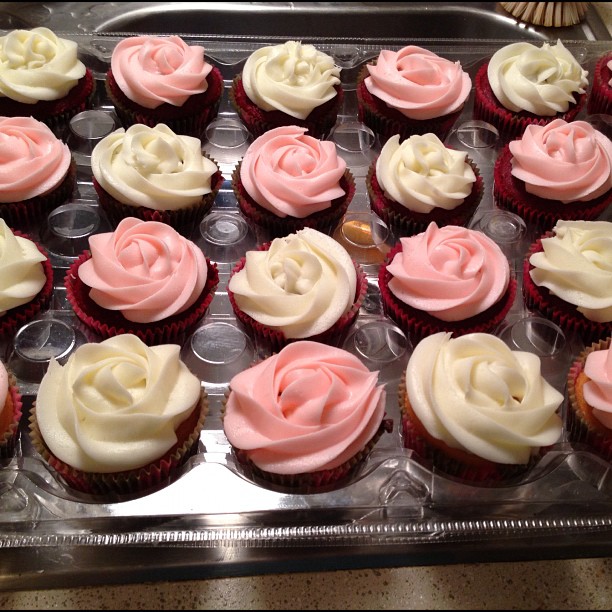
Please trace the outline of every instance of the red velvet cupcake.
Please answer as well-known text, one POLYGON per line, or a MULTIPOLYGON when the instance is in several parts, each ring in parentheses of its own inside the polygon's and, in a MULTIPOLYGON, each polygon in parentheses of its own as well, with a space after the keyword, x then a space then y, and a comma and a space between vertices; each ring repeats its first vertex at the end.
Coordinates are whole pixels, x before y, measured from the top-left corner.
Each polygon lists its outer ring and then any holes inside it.
POLYGON ((232 185, 240 210, 245 218, 263 232, 262 242, 296 232, 306 226, 330 234, 347 211, 355 192, 355 185, 353 177, 345 162, 338 154, 334 143, 309 136, 304 128, 297 126, 285 126, 270 130, 259 137, 251 144, 242 160, 235 168, 232 177, 232 185))
POLYGON ((594 220, 604 213, 612 202, 612 143, 606 136, 584 121, 566 122, 558 118, 545 126, 531 125, 527 127, 522 137, 506 144, 496 160, 494 171, 494 198, 498 207, 509 210, 523 218, 528 225, 543 231, 551 229, 559 219, 570 220, 594 220))
POLYGON ((612 323, 612 294, 610 290, 612 283, 612 223, 603 221, 570 221, 560 220, 551 231, 545 233, 531 245, 524 260, 523 275, 523 293, 525 304, 530 310, 537 311, 560 327, 567 335, 575 335, 586 344, 595 342, 609 334, 612 323))
POLYGON ((306 128, 311 136, 323 139, 332 131, 343 103, 344 95, 340 79, 340 71, 331 57, 311 45, 293 41, 288 41, 282 44, 266 46, 255 51, 248 57, 241 74, 235 75, 230 92, 230 100, 241 120, 252 134, 256 137, 271 129, 281 126, 294 125, 306 128))
POLYGON ((2 219, 0 219, 0 340, 9 339, 21 326, 37 317, 49 304, 53 291, 53 270, 49 259, 45 250, 26 235, 10 229, 2 219))
POLYGON ((237 320, 262 350, 274 353, 293 341, 307 339, 329 344, 340 345, 349 329, 356 319, 367 290, 367 278, 360 266, 352 260, 346 249, 329 236, 311 228, 305 228, 295 233, 265 244, 253 251, 248 251, 232 270, 228 283, 228 297, 237 320))
POLYGON ((155 222, 145 222, 135 218, 125 218, 113 232, 94 235, 89 238, 90 250, 83 253, 70 267, 65 278, 66 296, 76 315, 102 339, 130 332, 149 345, 183 341, 193 327, 204 317, 213 297, 219 278, 217 266, 209 261, 198 247, 166 224, 155 222))
POLYGON ((0 154, 3 160, 3 171, 0 180, 0 217, 12 228, 28 231, 44 222, 49 212, 70 199, 76 186, 76 164, 67 145, 57 138, 46 124, 31 117, 0 117, 0 154))
POLYGON ((593 452, 605 460, 612 462, 612 336, 607 339, 595 342, 582 352, 573 363, 567 376, 568 406, 567 418, 569 441, 593 452))
POLYGON ((562 422, 559 412, 564 396, 541 376, 539 356, 523 351, 513 351, 497 336, 487 333, 474 333, 457 337, 445 332, 438 332, 423 339, 415 346, 399 386, 398 397, 402 419, 402 439, 404 447, 414 452, 413 457, 421 461, 435 473, 467 483, 482 486, 504 486, 528 477, 530 471, 549 448, 561 440, 562 422))
POLYGON ((288 345, 277 353, 232 377, 223 405, 223 428, 239 465, 257 481, 303 493, 316 493, 345 484, 364 463, 380 437, 392 429, 392 423, 385 416, 385 387, 378 382, 378 372, 372 372, 355 356, 343 349, 316 342, 300 341, 288 345))
POLYGON ((164 485, 179 477, 186 462, 198 450, 199 438, 208 408, 208 398, 199 380, 180 359, 180 346, 173 344, 148 347, 134 335, 122 334, 98 343, 88 343, 78 347, 63 366, 53 359, 40 384, 30 418, 30 438, 34 447, 59 481, 80 492, 112 499, 142 494, 164 485))
POLYGON ((398 51, 383 49, 375 61, 364 66, 358 75, 357 86, 358 118, 376 133, 383 145, 392 135, 398 135, 403 140, 415 134, 434 133, 441 141, 445 139, 460 116, 471 90, 471 79, 458 62, 448 60, 428 50, 410 44, 398 51))
POLYGON ((608 52, 599 58, 596 64, 592 79, 592 86, 587 103, 587 112, 590 114, 612 114, 612 52, 608 52))
POLYGON ((13 374, 7 370, 4 364, 0 360, 0 459, 7 459, 13 457, 18 437, 18 430, 21 417, 23 404, 21 394, 13 374))
POLYGON ((92 72, 78 59, 78 47, 76 42, 58 37, 46 27, 37 27, 30 30, 14 30, 0 38, 0 64, 3 68, 0 72, 0 116, 13 117, 32 117, 46 124, 58 138, 63 136, 72 117, 90 107, 95 89, 95 83, 92 72))
POLYGON ((379 270, 378 283, 385 312, 412 341, 442 331, 452 332, 456 336, 476 332, 493 332, 502 322, 514 303, 517 285, 516 279, 512 277, 508 260, 497 244, 481 232, 457 226, 439 227, 432 222, 425 232, 409 237, 402 237, 389 253, 379 270))
POLYGON ((573 121, 586 104, 588 81, 586 72, 559 39, 556 44, 544 42, 541 48, 528 42, 512 43, 501 48, 478 70, 475 79, 474 117, 492 124, 499 132, 503 140, 508 141, 522 135, 528 125, 545 125, 556 119, 562 119, 568 122, 573 121))
POLYGON ((191 136, 175 134, 168 126, 161 124, 151 127, 137 123, 127 129, 119 128, 101 140, 94 148, 91 159, 93 182, 101 206, 113 227, 126 217, 136 217, 146 221, 156 221, 166 223, 188 238, 211 208, 224 179, 216 163, 202 152, 200 139, 191 136), (147 149, 156 150, 156 155, 147 155, 147 149), (140 163, 144 157, 148 163, 140 163))
POLYGON ((366 180, 371 209, 392 229, 396 237, 414 235, 425 231, 431 222, 441 227, 447 225, 468 225, 483 197, 483 181, 477 166, 465 153, 446 147, 435 134, 413 135, 401 143, 398 135, 393 136, 385 143, 378 158, 371 163, 366 180))
POLYGON ((120 121, 125 129, 137 123, 153 127, 160 123, 167 125, 176 133, 189 135, 201 138, 205 128, 217 115, 223 91, 223 79, 219 69, 206 62, 204 58, 204 48, 196 45, 189 46, 178 36, 159 37, 149 36, 139 36, 123 39, 117 44, 111 56, 111 67, 107 74, 106 89, 120 121))

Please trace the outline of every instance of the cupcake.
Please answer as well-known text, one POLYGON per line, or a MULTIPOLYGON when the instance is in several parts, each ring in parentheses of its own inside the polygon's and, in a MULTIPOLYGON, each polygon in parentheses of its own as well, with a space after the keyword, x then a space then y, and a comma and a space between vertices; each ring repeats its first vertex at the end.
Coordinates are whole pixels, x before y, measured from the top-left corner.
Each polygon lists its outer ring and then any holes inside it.
POLYGON ((357 88, 358 118, 377 134, 382 145, 393 135, 398 135, 403 140, 415 134, 435 133, 442 141, 446 138, 462 111, 471 91, 471 78, 458 61, 451 61, 418 46, 409 45, 397 51, 383 49, 376 60, 365 65, 358 75, 357 88))
POLYGON ((93 149, 91 161, 94 186, 101 206, 114 227, 125 217, 137 217, 143 220, 164 222, 189 237, 193 230, 210 210, 224 178, 218 167, 201 149, 201 142, 198 138, 174 133, 168 126, 161 124, 151 127, 139 124, 125 129, 119 128, 101 140, 93 149))
POLYGON ((348 329, 356 319, 367 288, 367 280, 361 267, 352 260, 346 249, 329 236, 311 228, 305 228, 293 234, 275 239, 256 250, 248 251, 231 271, 227 287, 229 300, 237 319, 262 349, 273 352, 296 340, 310 340, 339 345, 348 329))
POLYGON ((71 198, 76 185, 76 164, 67 145, 57 138, 47 125, 31 117, 0 117, 0 158, 2 162, 2 172, 0 176, 0 218, 13 228, 28 231, 34 226, 46 220, 48 213, 71 198))
POLYGON ((575 121, 568 123, 561 119, 557 119, 545 125, 528 125, 522 137, 505 145, 496 161, 494 171, 494 200, 498 207, 509 210, 523 218, 528 225, 543 231, 551 229, 559 219, 568 220, 594 220, 604 212, 612 202, 612 142, 603 134, 584 121, 575 121))
POLYGON ((523 270, 523 292, 525 304, 529 309, 537 311, 556 324, 567 334, 575 334, 586 344, 594 342, 609 335, 612 322, 612 222, 600 221, 571 221, 559 220, 551 231, 545 233, 531 245, 525 258, 523 270))
POLYGON ((4 221, 0 218, 0 340, 10 338, 21 326, 37 317, 47 306, 51 300, 53 289, 53 272, 50 261, 44 249, 24 234, 11 230, 4 221))
POLYGON ((306 128, 312 137, 325 138, 334 126, 343 102, 344 94, 340 79, 340 68, 335 65, 333 58, 322 52, 312 45, 294 41, 288 41, 282 44, 269 45, 254 51, 247 59, 242 72, 234 78, 230 92, 230 100, 241 120, 255 138, 274 127, 294 125, 306 128))
POLYGON ((379 156, 371 163, 366 179, 366 184, 371 208, 393 231, 397 237, 413 235, 425 231, 432 221, 439 226, 452 225, 467 225, 483 197, 483 182, 478 168, 466 153, 446 147, 434 133, 414 135, 401 142, 399 135, 391 136, 383 147, 379 156))
POLYGON ((503 320, 513 304, 516 293, 516 280, 511 274, 508 260, 498 245, 482 232, 458 226, 439 227, 432 222, 424 233, 401 238, 391 250, 379 270, 378 283, 385 312, 413 341, 441 331, 453 332, 456 336, 476 332, 492 332, 503 320))
POLYGON ((223 429, 238 462, 250 470, 255 478, 267 483, 310 493, 345 483, 364 463, 380 436, 392 427, 385 415, 385 386, 378 383, 378 372, 372 372, 355 356, 340 348, 305 340, 288 345, 279 352, 241 372, 231 379, 223 408, 223 429))
POLYGON ((588 84, 587 73, 559 39, 555 45, 545 41, 540 48, 529 42, 512 43, 503 47, 493 54, 489 61, 481 66, 475 78, 474 116, 495 126, 506 142, 522 135, 529 124, 545 125, 556 119, 562 119, 569 122, 574 120, 585 104, 588 84))
POLYGON ((470 483, 484 486, 509 483, 524 476, 549 447, 560 441, 563 421, 557 413, 565 397, 541 376, 539 356, 529 352, 513 351, 499 338, 487 333, 473 333, 454 338, 447 332, 438 332, 421 340, 414 349, 399 388, 398 396, 402 421, 402 438, 404 447, 412 450, 436 472, 470 483))
POLYGON ((151 36, 134 36, 120 40, 111 54, 111 66, 106 78, 106 90, 124 129, 138 123, 153 127, 158 124, 163 123, 176 133, 189 135, 200 138, 205 128, 217 115, 223 91, 223 79, 219 69, 206 62, 204 47, 196 45, 190 46, 178 36, 157 37, 151 36))
POLYGON ((70 267, 65 278, 66 296, 76 315, 100 337, 105 338, 129 332, 150 345, 181 341, 205 314, 212 300, 219 279, 217 267, 207 259, 199 247, 164 223, 128 218, 122 220, 114 231, 89 236, 90 250, 84 252, 70 267))
POLYGON ((72 117, 85 110, 91 105, 95 88, 95 83, 92 72, 78 59, 78 47, 76 42, 58 37, 46 27, 36 27, 30 30, 14 30, 0 37, 0 116, 13 117, 32 117, 48 125, 58 137, 62 137, 72 117))
POLYGON ((34 447, 58 478, 72 488, 84 493, 107 495, 140 493, 159 486, 180 475, 180 469, 197 448, 207 409, 207 396, 199 380, 180 359, 180 346, 172 344, 148 347, 134 335, 124 334, 96 343, 87 343, 78 347, 63 367, 53 357, 40 384, 30 416, 30 437, 34 447))
POLYGON ((596 64, 592 80, 592 87, 587 102, 587 112, 590 114, 612 114, 612 52, 608 52, 599 58, 596 64))
POLYGON ((245 218, 263 232, 264 240, 287 235, 307 226, 325 233, 331 233, 350 205, 355 192, 354 179, 344 160, 339 156, 334 142, 320 140, 307 134, 306 128, 295 126, 283 126, 270 130, 259 137, 250 145, 241 161, 233 171, 232 184, 239 208, 245 218))
POLYGON ((568 436, 570 441, 583 446, 608 461, 612 460, 612 336, 594 343, 581 353, 572 365, 567 377, 568 403, 568 436))
POLYGON ((10 458, 14 455, 16 443, 18 438, 18 430, 22 412, 22 399, 21 394, 14 377, 7 369, 5 365, 0 360, 0 459, 6 459, 10 458))

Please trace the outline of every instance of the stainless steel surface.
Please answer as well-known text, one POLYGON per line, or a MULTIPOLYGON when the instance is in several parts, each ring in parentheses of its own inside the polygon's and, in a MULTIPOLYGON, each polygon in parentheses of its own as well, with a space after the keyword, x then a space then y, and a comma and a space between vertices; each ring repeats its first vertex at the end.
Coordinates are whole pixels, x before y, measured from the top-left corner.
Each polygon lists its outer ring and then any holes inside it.
POLYGON ((58 2, 54 3, 0 3, 0 29, 44 25, 60 31, 164 33, 234 36, 274 36, 306 39, 328 37, 358 39, 521 39, 543 40, 561 38, 565 40, 610 40, 610 35, 594 7, 590 6, 585 18, 580 24, 561 28, 546 28, 520 23, 495 2, 453 3, 397 2, 359 2, 337 3, 309 2, 131 2, 58 2))

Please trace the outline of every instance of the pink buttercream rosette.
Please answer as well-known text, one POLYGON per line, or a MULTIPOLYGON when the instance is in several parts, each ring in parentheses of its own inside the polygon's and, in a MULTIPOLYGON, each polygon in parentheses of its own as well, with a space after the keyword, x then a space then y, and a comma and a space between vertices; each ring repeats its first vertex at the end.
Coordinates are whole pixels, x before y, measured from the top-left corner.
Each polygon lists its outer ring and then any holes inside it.
POLYGON ((401 238, 388 254, 379 270, 378 283, 385 312, 414 341, 441 331, 452 332, 455 336, 476 332, 492 332, 502 322, 512 306, 516 295, 517 280, 511 275, 506 257, 493 241, 480 232, 456 226, 446 226, 439 229, 433 222, 423 234, 401 238), (394 266, 405 267, 416 304, 411 305, 398 297, 390 288, 394 266), (508 275, 507 285, 494 302, 491 296, 497 296, 501 287, 502 271, 498 266, 504 266, 508 275), (416 239, 415 245, 407 251, 407 245, 416 239), (448 320, 433 315, 437 311, 448 320), (475 314, 470 314, 477 306, 480 310, 475 314), (443 313, 454 311, 453 315, 443 313), (415 306, 422 303, 422 308, 415 306))
POLYGON ((255 479, 269 485, 307 493, 315 493, 345 484, 363 464, 381 436, 392 429, 392 420, 385 418, 385 387, 376 383, 377 373, 370 372, 354 355, 342 349, 308 341, 300 341, 285 348, 234 377, 223 399, 222 412, 224 430, 238 463, 255 479), (310 398, 306 401, 295 401, 299 398, 310 398))
MULTIPOLYGON (((297 339, 287 338, 283 331, 263 325, 241 310, 236 301, 233 293, 228 287, 227 294, 233 311, 238 321, 251 337, 255 339, 260 348, 269 353, 277 352, 289 344, 297 341, 297 339)), ((368 286, 367 277, 364 270, 358 263, 353 261, 357 276, 355 300, 350 310, 326 331, 310 338, 310 340, 338 346, 344 339, 348 330, 355 321, 367 292, 368 286)), ((245 267, 247 257, 242 257, 236 264, 230 274, 230 278, 245 267)), ((259 246, 256 250, 266 250, 270 249, 271 241, 259 246)))
POLYGON ((115 231, 90 237, 91 251, 84 252, 70 267, 65 277, 66 296, 76 315, 101 338, 128 333, 134 334, 147 344, 179 343, 205 314, 213 298, 219 279, 217 266, 206 257, 195 244, 181 236, 172 228, 162 223, 144 221, 134 218, 125 218, 115 231), (203 278, 203 266, 207 272, 203 278))
POLYGON ((544 231, 552 229, 558 220, 596 220, 612 202, 612 144, 609 139, 590 124, 583 121, 568 122, 558 119, 543 126, 529 125, 521 138, 506 144, 496 161, 494 169, 494 198, 497 206, 510 211, 522 217, 528 225, 544 231))
POLYGON ((344 160, 338 154, 334 144, 311 136, 300 126, 293 125, 281 127, 268 131, 254 141, 232 173, 232 187, 243 216, 265 231, 268 239, 288 235, 308 226, 329 235, 346 212, 355 194, 355 184, 354 179, 344 160))
POLYGON ((178 36, 157 37, 151 36, 125 38, 116 45, 111 58, 111 67, 106 76, 106 89, 121 123, 126 130, 130 125, 140 123, 153 127, 159 123, 167 124, 175 133, 201 137, 206 127, 217 115, 223 91, 223 79, 219 69, 206 62, 204 56, 205 48, 195 45, 188 45, 178 36))
MULTIPOLYGON (((584 395, 584 384, 590 380, 584 372, 586 361, 590 353, 608 351, 612 344, 612 336, 606 339, 594 342, 579 355, 571 366, 567 378, 568 409, 567 414, 568 437, 571 442, 593 451, 599 456, 608 461, 612 461, 612 428, 602 423, 594 416, 592 407, 588 403, 584 395)), ((606 372, 608 376, 607 383, 608 388, 612 390, 612 368, 608 365, 606 372)))
POLYGON ((471 90, 471 79, 458 62, 448 60, 428 50, 413 45, 409 45, 398 51, 382 50, 376 61, 364 66, 358 75, 357 86, 358 118, 378 134, 382 145, 393 135, 399 134, 401 141, 415 134, 434 133, 443 141, 459 117, 471 90))

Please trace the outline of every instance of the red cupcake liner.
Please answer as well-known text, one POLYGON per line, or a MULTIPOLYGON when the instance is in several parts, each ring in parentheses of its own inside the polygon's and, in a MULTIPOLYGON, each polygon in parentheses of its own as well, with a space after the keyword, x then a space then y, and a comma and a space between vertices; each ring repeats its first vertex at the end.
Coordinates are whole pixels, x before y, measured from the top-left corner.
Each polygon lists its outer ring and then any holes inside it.
POLYGON ((588 94, 574 94, 575 103, 571 103, 566 112, 544 117, 525 111, 516 112, 510 111, 501 105, 495 96, 489 82, 487 73, 488 61, 477 72, 475 78, 473 118, 487 122, 497 128, 503 140, 508 141, 521 136, 528 125, 534 124, 544 126, 556 119, 562 119, 568 122, 573 121, 585 105, 588 94))
MULTIPOLYGON (((235 316, 247 334, 254 338, 260 348, 271 354, 279 351, 288 344, 299 340, 287 338, 283 332, 261 324, 242 311, 236 302, 234 294, 227 288, 227 294, 235 316)), ((352 308, 345 314, 329 329, 307 339, 331 345, 340 346, 348 330, 355 321, 367 292, 368 284, 367 277, 364 271, 358 263, 353 261, 357 275, 357 284, 355 298, 352 308)), ((246 263, 246 257, 242 257, 231 271, 230 278, 242 269, 246 263)), ((268 250, 272 243, 266 243, 259 246, 257 250, 268 250)))
POLYGON ((543 252, 542 239, 554 236, 553 232, 549 231, 544 234, 531 245, 523 261, 523 296, 525 305, 529 310, 538 312, 545 318, 549 319, 561 328, 568 335, 575 335, 586 344, 595 342, 610 333, 610 323, 592 321, 588 319, 578 311, 576 306, 554 295, 545 287, 540 287, 533 282, 530 272, 535 267, 528 262, 530 258, 535 252, 543 252))
POLYGON ((397 238, 401 236, 411 236, 424 232, 432 221, 440 227, 448 225, 468 226, 473 215, 481 202, 484 191, 484 183, 478 167, 471 159, 466 159, 475 173, 476 179, 471 192, 462 204, 451 210, 435 208, 430 213, 423 213, 415 212, 386 196, 377 178, 376 171, 376 159, 371 163, 366 178, 366 184, 371 208, 392 230, 397 238))
POLYGON ((222 173, 219 169, 211 178, 211 192, 203 196, 201 201, 191 206, 175 210, 158 210, 141 206, 134 206, 121 203, 107 192, 103 188, 94 177, 91 177, 100 205, 114 229, 125 217, 135 217, 144 221, 153 221, 162 222, 172 227, 188 239, 194 230, 213 207, 215 199, 224 181, 222 173))
POLYGON ((4 97, 0 98, 0 116, 14 117, 21 116, 31 116, 47 125, 58 138, 63 138, 71 118, 77 114, 91 107, 95 93, 95 80, 90 69, 86 69, 86 74, 80 79, 75 87, 62 99, 47 101, 40 101, 34 104, 23 103, 4 97))
POLYGON ((495 163, 493 192, 496 205, 500 208, 510 211, 524 219, 527 225, 536 228, 541 232, 552 229, 559 219, 568 220, 594 220, 604 213, 612 202, 612 189, 597 198, 587 202, 574 202, 565 204, 555 199, 550 200, 536 196, 527 192, 523 182, 512 175, 512 156, 508 143, 504 146, 495 163))
POLYGON ((16 445, 18 438, 18 431, 22 413, 23 404, 22 397, 14 376, 11 372, 8 372, 9 376, 9 396, 8 401, 11 413, 8 426, 0 436, 0 459, 7 459, 13 457, 15 453, 16 445))
POLYGON ((535 449, 528 464, 504 464, 491 461, 465 451, 449 447, 442 441, 435 438, 427 433, 423 425, 419 423, 410 406, 406 391, 405 378, 400 381, 398 389, 398 399, 401 416, 401 435, 403 447, 413 451, 424 466, 436 473, 456 479, 469 484, 486 487, 492 487, 513 484, 526 476, 549 449, 545 448, 535 449))
POLYGON ((569 441, 575 444, 582 445, 607 461, 612 461, 612 429, 607 428, 596 420, 592 413, 586 414, 580 403, 584 402, 585 408, 589 408, 582 396, 582 391, 577 389, 578 380, 583 372, 587 356, 592 352, 600 350, 606 350, 612 345, 612 336, 604 340, 593 343, 580 354, 570 368, 567 379, 568 410, 567 411, 567 429, 569 441))
POLYGON ((396 254, 401 251, 402 245, 399 241, 389 253, 384 263, 380 265, 378 280, 382 303, 386 315, 394 321, 410 338, 414 343, 427 336, 443 331, 452 333, 456 336, 480 332, 491 333, 501 324, 512 307, 515 299, 518 285, 516 278, 511 275, 508 287, 499 301, 483 312, 460 321, 444 321, 437 318, 425 311, 416 309, 400 301, 390 290, 388 286, 391 276, 387 269, 396 254))
POLYGON ((327 137, 335 125, 344 99, 344 92, 341 85, 335 85, 336 94, 332 99, 313 109, 306 119, 299 119, 280 111, 265 111, 256 106, 248 97, 243 87, 241 75, 235 75, 229 95, 231 103, 241 120, 253 136, 257 137, 270 130, 280 126, 294 125, 307 128, 310 136, 321 139, 327 137))
POLYGON ((71 265, 65 277, 66 297, 77 317, 90 329, 103 339, 122 334, 130 333, 136 335, 148 346, 169 343, 182 343, 188 333, 205 315, 213 299, 219 280, 217 265, 206 258, 208 273, 206 284, 198 300, 185 311, 160 321, 149 323, 141 323, 129 321, 120 312, 102 308, 89 297, 90 288, 78 277, 78 269, 82 263, 91 258, 91 253, 87 250, 71 265))
POLYGON ((176 432, 178 440, 176 444, 157 460, 143 467, 120 472, 108 473, 85 472, 70 466, 53 455, 47 446, 41 433, 36 418, 36 402, 34 402, 29 419, 29 435, 34 448, 46 463, 54 470, 59 481, 78 491, 93 495, 133 495, 147 492, 154 488, 167 484, 171 478, 179 473, 182 466, 197 452, 200 436, 208 410, 208 397, 203 389, 199 403, 188 418, 180 424, 176 432))
POLYGON ((358 119, 378 135, 381 147, 391 136, 399 134, 401 142, 413 135, 420 135, 433 132, 443 142, 447 137, 463 111, 463 107, 452 113, 435 118, 419 120, 409 118, 396 109, 389 106, 382 100, 371 94, 365 84, 365 80, 369 73, 365 65, 358 75, 356 91, 358 111, 358 119))
MULTIPOLYGON (((39 292, 30 302, 9 310, 3 317, 0 317, 0 338, 4 339, 10 337, 22 326, 36 318, 41 312, 45 310, 51 301, 54 289, 53 284, 53 270, 51 262, 45 249, 39 244, 34 241, 38 249, 46 258, 42 263, 45 276, 45 283, 39 292)), ((31 240, 28 235, 16 230, 12 232, 16 235, 31 240)))
POLYGON ((343 176, 340 180, 340 185, 345 192, 344 196, 334 199, 331 203, 331 207, 317 212, 303 218, 289 216, 285 217, 279 217, 270 211, 261 206, 249 195, 244 187, 240 178, 241 161, 235 168, 232 174, 232 187, 240 210, 244 217, 265 231, 269 240, 278 237, 284 237, 306 227, 312 228, 330 235, 348 209, 356 190, 354 178, 350 170, 346 169, 343 176))
POLYGON ((126 129, 135 124, 143 124, 152 127, 160 123, 166 124, 174 133, 194 136, 200 138, 208 124, 217 117, 224 86, 223 78, 218 68, 213 66, 207 78, 208 87, 205 92, 191 96, 182 106, 178 107, 168 103, 164 103, 155 109, 150 109, 143 107, 129 99, 121 90, 110 69, 107 74, 105 84, 107 93, 114 106, 118 118, 122 126, 126 129))
POLYGON ((588 114, 612 114, 612 87, 608 84, 612 78, 612 71, 608 68, 607 64, 612 58, 612 53, 608 53, 600 58, 597 62, 593 75, 593 81, 591 91, 587 103, 587 110, 588 114))
POLYGON ((72 196, 76 186, 77 166, 73 157, 68 170, 62 181, 53 189, 43 194, 23 201, 10 203, 0 203, 0 218, 4 219, 9 227, 29 231, 33 225, 38 225, 43 222, 52 210, 69 200, 72 196))

